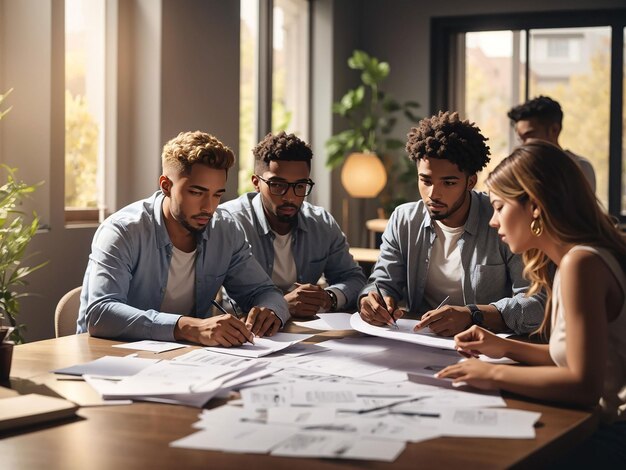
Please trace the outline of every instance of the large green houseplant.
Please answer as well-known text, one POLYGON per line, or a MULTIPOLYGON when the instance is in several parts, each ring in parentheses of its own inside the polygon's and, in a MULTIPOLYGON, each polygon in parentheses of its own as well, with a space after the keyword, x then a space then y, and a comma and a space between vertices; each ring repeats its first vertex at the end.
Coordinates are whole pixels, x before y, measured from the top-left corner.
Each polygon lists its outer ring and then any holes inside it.
MULTIPOLYGON (((20 207, 25 198, 35 190, 37 185, 29 185, 17 179, 15 175, 16 170, 5 165, 0 165, 0 181, 5 181, 0 187, 0 327, 6 331, 8 326, 14 328, 9 338, 17 343, 23 343, 24 325, 18 323, 19 303, 20 299, 28 295, 20 290, 27 284, 26 278, 33 272, 45 265, 45 262, 34 266, 27 266, 27 259, 26 250, 37 230, 40 221, 35 213, 30 216, 22 211, 20 207)), ((8 92, 0 96, 0 105, 6 97, 8 92)), ((8 110, 0 112, 0 119, 6 114, 8 110)))
POLYGON ((326 141, 327 163, 328 168, 335 168, 343 163, 348 154, 355 152, 376 154, 382 161, 389 176, 386 189, 381 196, 381 202, 387 212, 406 200, 402 190, 407 183, 414 183, 416 176, 415 165, 400 153, 406 142, 397 138, 394 132, 399 116, 403 115, 411 122, 418 122, 421 118, 415 113, 420 104, 414 101, 399 102, 381 89, 380 85, 390 74, 390 65, 360 50, 355 50, 347 62, 349 68, 359 71, 361 83, 355 88, 347 91, 340 101, 333 104, 332 110, 347 121, 347 129, 334 135, 326 141))

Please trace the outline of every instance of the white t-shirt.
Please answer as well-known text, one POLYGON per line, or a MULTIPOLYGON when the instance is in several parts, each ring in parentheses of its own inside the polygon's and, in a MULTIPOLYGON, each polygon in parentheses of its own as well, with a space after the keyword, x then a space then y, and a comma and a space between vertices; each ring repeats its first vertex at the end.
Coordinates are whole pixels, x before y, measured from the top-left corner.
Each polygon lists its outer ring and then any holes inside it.
POLYGON ((290 291, 297 280, 297 271, 295 262, 292 251, 292 231, 285 235, 281 235, 274 232, 274 239, 273 243, 274 249, 274 259, 273 270, 271 278, 275 285, 285 293, 290 291))
POLYGON ((195 269, 196 249, 192 252, 188 253, 173 247, 172 256, 168 274, 168 280, 166 290, 161 307, 161 312, 187 315, 191 314, 195 304, 195 269))
POLYGON ((451 297, 446 303, 450 305, 465 305, 462 284, 463 271, 458 241, 464 232, 464 226, 452 228, 434 219, 433 223, 436 235, 431 251, 424 296, 427 305, 431 308, 436 308, 447 296, 451 297))
MULTIPOLYGON (((292 244, 292 232, 290 231, 287 235, 281 235, 274 232, 275 237, 273 242, 274 250, 274 261, 273 270, 271 278, 275 285, 285 293, 289 292, 294 289, 294 286, 297 281, 297 268, 293 257, 292 244)), ((337 309, 342 308, 347 302, 345 294, 337 288, 331 288, 337 298, 337 309)))

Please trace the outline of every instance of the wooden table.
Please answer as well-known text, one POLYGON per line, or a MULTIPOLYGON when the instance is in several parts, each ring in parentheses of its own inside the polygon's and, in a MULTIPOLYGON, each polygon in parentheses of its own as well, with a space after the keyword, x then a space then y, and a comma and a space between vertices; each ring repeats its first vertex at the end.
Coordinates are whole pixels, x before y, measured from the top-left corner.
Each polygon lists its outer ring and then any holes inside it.
MULTIPOLYGON (((257 469, 262 468, 303 470, 307 469, 390 468, 396 469, 435 468, 481 468, 540 467, 547 466, 553 458, 572 448, 592 433, 597 425, 597 418, 588 412, 551 406, 541 403, 505 397, 509 407, 543 413, 535 433, 537 438, 530 440, 454 438, 440 438, 420 443, 411 443, 393 464, 355 460, 299 459, 253 454, 240 454, 169 448, 168 443, 193 433, 191 426, 197 419, 198 409, 182 406, 142 403, 120 406, 82 407, 77 418, 0 434, 0 467, 4 469, 54 468, 65 469, 155 469, 166 468, 257 469)), ((46 384, 60 383, 48 370, 93 360, 104 355, 127 355, 129 350, 110 347, 118 342, 76 335, 21 345, 15 348, 10 385, 24 393, 34 389, 44 390, 46 384)), ((79 400, 78 396, 72 396, 72 382, 63 382, 63 393, 70 399, 79 400)), ((172 357, 190 350, 184 349, 157 355, 159 357, 172 357)), ((316 340, 339 336, 336 333, 326 333, 316 340)), ((155 357, 150 353, 140 353, 147 357, 155 357)))

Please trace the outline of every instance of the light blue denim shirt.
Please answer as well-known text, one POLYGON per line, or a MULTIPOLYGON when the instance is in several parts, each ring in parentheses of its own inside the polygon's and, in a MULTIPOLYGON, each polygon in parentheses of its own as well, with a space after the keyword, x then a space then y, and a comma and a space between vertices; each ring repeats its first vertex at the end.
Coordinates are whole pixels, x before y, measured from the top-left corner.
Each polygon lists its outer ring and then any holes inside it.
MULTIPOLYGON (((96 231, 84 279, 76 333, 88 332, 92 335, 111 338, 146 339, 173 341, 174 328, 181 315, 159 312, 165 294, 173 246, 168 234, 162 212, 163 194, 158 190, 152 197, 129 205, 107 218, 96 231)), ((284 323, 289 317, 288 307, 281 293, 254 258, 242 228, 227 212, 218 209, 211 220, 210 225, 198 239, 195 266, 195 305, 192 317, 204 318, 212 315, 211 302, 223 283, 237 302, 247 310, 256 305, 271 308, 284 323)))
MULTIPOLYGON (((323 274, 331 288, 341 291, 345 295, 347 308, 354 308, 358 294, 365 284, 366 279, 361 268, 352 257, 345 237, 332 215, 320 207, 304 202, 299 212, 296 225, 293 230, 292 249, 297 272, 297 282, 315 284, 323 274)), ((250 192, 219 206, 228 211, 241 224, 252 247, 252 252, 268 275, 272 276, 274 259, 274 233, 271 229, 264 213, 260 193, 250 192)))
MULTIPOLYGON (((465 304, 492 304, 497 308, 509 329, 518 334, 525 334, 537 329, 544 317, 545 294, 539 294, 528 298, 525 294, 530 283, 522 277, 523 265, 521 258, 511 252, 506 244, 501 241, 496 230, 488 226, 493 210, 486 194, 472 191, 470 211, 465 226, 465 230, 458 242, 461 255, 462 271, 458 273, 461 277, 465 304)), ((375 289, 373 282, 377 282, 383 292, 399 301, 405 299, 409 312, 420 314, 436 306, 424 305, 424 295, 431 251, 436 236, 430 215, 422 201, 400 205, 393 213, 383 234, 380 257, 371 274, 368 285, 360 295, 364 295, 375 289)))

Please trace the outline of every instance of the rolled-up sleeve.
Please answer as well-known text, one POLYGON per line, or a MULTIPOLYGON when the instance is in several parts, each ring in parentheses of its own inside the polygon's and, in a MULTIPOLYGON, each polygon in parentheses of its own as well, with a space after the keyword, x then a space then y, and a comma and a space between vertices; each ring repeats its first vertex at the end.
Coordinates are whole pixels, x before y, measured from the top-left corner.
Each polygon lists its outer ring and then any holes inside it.
POLYGON ((523 277, 523 263, 520 256, 508 252, 505 254, 508 275, 510 279, 512 287, 512 297, 506 297, 494 302, 489 303, 498 309, 507 327, 517 334, 527 334, 536 330, 540 325, 543 320, 544 316, 546 298, 545 291, 531 296, 526 295, 530 282, 523 277))
POLYGON ((282 293, 274 284, 253 255, 249 244, 246 240, 243 230, 236 221, 232 220, 229 235, 232 242, 232 256, 224 282, 224 286, 230 296, 245 310, 249 310, 256 305, 272 309, 284 325, 290 316, 287 304, 282 293))

